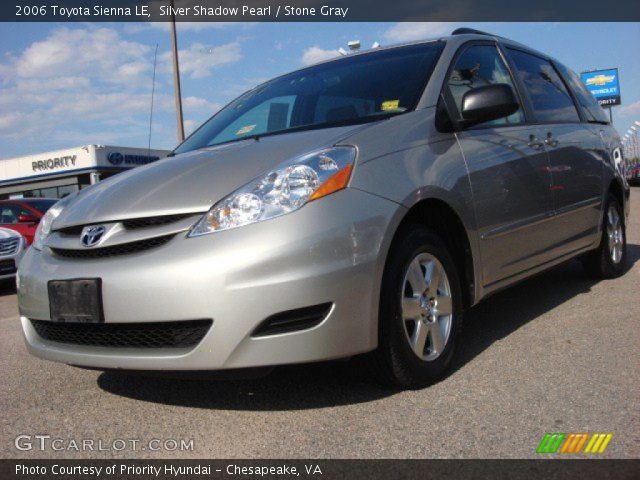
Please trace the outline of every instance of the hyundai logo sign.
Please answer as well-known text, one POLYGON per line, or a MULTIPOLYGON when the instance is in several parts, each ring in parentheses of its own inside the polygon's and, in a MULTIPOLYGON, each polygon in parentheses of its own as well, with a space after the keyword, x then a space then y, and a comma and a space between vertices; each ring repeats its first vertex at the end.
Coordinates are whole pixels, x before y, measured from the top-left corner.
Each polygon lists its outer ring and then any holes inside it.
POLYGON ((123 154, 119 152, 113 151, 108 154, 107 158, 110 163, 115 166, 126 165, 142 165, 150 163, 155 161, 160 158, 157 156, 152 156, 133 154, 123 154))
POLYGON ((124 159, 124 157, 121 153, 117 152, 110 152, 108 156, 108 160, 111 164, 115 165, 119 165, 123 163, 124 159))

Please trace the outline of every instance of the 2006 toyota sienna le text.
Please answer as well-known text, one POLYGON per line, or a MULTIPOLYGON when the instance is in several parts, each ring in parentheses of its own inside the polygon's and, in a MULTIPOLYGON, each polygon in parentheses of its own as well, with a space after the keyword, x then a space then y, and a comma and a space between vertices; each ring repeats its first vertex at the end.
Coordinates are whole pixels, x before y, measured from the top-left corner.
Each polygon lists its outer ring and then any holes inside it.
POLYGON ((629 189, 621 170, 621 142, 605 114, 574 73, 550 57, 511 41, 463 28, 444 39, 371 50, 308 67, 262 84, 230 103, 176 148, 170 158, 114 176, 54 205, 40 223, 33 246, 26 254, 19 269, 18 291, 22 325, 29 351, 42 358, 99 369, 156 370, 230 370, 333 359, 369 352, 374 370, 389 383, 402 387, 422 387, 440 376, 450 363, 459 338, 463 312, 491 293, 578 255, 589 273, 603 279, 624 273, 629 189))

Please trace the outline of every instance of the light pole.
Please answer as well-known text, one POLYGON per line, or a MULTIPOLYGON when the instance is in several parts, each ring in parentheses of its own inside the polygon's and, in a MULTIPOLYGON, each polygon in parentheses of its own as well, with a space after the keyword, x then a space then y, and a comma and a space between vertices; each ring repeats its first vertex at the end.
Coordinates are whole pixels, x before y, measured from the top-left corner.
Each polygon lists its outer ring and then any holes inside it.
POLYGON ((174 87, 174 92, 176 111, 177 131, 178 143, 182 143, 185 137, 184 133, 183 116, 181 96, 180 77, 179 71, 178 54, 177 40, 175 16, 174 0, 171 0, 172 15, 171 19, 171 35, 172 53, 173 65, 174 87))
POLYGON ((627 133, 629 134, 633 151, 633 157, 635 158, 639 156, 638 144, 637 133, 637 126, 633 124, 627 133))

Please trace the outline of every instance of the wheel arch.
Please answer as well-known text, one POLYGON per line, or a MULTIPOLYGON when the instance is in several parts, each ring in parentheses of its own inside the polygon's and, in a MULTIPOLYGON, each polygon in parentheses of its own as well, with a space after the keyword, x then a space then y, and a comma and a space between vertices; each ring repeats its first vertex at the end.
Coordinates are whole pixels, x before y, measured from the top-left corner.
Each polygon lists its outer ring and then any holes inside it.
MULTIPOLYGON (((619 203, 624 214, 626 211, 626 203, 625 192, 623 187, 620 182, 617 178, 613 178, 610 183, 608 188, 607 193, 613 195, 619 203)), ((622 218, 623 224, 626 224, 626 215, 623 214, 622 218)))
POLYGON ((477 302, 476 293, 476 268, 474 264, 474 255, 470 240, 469 233, 461 217, 449 203, 437 198, 425 198, 414 204, 404 215, 395 231, 387 257, 387 261, 393 245, 407 227, 416 224, 423 225, 431 228, 442 237, 447 246, 456 266, 457 271, 462 284, 463 305, 466 310, 477 302))

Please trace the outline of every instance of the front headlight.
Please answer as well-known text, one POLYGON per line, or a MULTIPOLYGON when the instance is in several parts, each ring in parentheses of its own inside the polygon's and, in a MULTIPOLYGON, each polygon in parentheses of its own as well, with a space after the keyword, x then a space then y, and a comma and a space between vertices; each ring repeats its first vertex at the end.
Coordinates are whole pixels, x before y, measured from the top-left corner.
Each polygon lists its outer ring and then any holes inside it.
POLYGON ((60 214, 65 207, 69 204, 71 200, 78 193, 74 193, 57 202, 51 207, 49 209, 41 219, 36 230, 32 244, 32 246, 38 250, 42 250, 45 240, 51 232, 53 222, 60 214))
POLYGON ((231 229, 284 215, 300 208, 305 204, 345 188, 348 184, 356 157, 355 147, 341 146, 314 152, 284 163, 272 171, 242 187, 213 206, 189 232, 190 237, 231 229))

